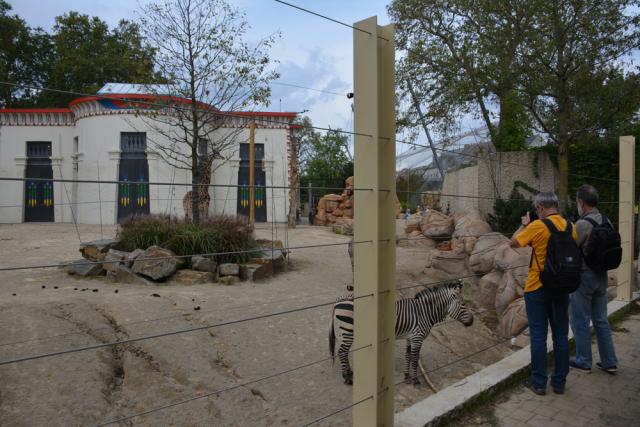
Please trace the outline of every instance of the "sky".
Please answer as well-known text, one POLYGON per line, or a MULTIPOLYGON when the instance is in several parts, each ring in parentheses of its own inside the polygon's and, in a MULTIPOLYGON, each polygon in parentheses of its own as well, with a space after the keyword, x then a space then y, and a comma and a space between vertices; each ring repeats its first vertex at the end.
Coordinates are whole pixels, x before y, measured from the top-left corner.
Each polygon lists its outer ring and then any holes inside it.
MULTIPOLYGON (((352 130, 351 102, 345 95, 353 90, 353 69, 352 30, 348 28, 270 0, 226 0, 232 5, 244 10, 251 28, 248 32, 247 42, 256 41, 267 35, 280 32, 281 36, 271 51, 271 59, 278 61, 277 69, 281 75, 279 82, 324 90, 341 94, 337 95, 313 91, 282 85, 272 85, 271 105, 266 110, 300 112, 304 110, 316 126, 352 130)), ((53 25, 55 17, 73 10, 81 13, 99 17, 112 27, 121 19, 137 20, 138 4, 148 1, 113 0, 7 0, 13 9, 12 13, 19 14, 31 27, 39 26, 49 31, 53 25)), ((385 9, 389 0, 346 1, 328 0, 319 1, 305 0, 289 0, 294 4, 350 24, 374 15, 378 15, 378 23, 382 25, 390 23, 385 9)))

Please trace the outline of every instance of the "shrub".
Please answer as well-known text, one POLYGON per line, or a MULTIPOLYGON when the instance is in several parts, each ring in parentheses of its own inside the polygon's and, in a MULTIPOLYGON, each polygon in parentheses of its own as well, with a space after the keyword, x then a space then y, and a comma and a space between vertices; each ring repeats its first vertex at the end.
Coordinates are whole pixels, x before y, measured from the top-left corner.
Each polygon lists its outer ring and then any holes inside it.
POLYGON ((494 214, 488 214, 488 221, 493 231, 504 233, 511 233, 517 229, 521 223, 521 217, 525 215, 527 211, 532 206, 532 202, 528 200, 515 188, 511 192, 508 200, 500 199, 496 199, 494 206, 494 214))
MULTIPOLYGON (((185 255, 245 251, 253 249, 257 246, 253 236, 253 227, 247 224, 240 218, 222 215, 205 218, 198 224, 188 223, 166 215, 152 215, 140 217, 133 217, 122 224, 118 234, 119 246, 122 250, 131 251, 137 248, 145 249, 154 244, 170 250, 179 255, 185 255)), ((210 257, 219 262, 243 262, 252 257, 250 253, 219 255, 210 257)))

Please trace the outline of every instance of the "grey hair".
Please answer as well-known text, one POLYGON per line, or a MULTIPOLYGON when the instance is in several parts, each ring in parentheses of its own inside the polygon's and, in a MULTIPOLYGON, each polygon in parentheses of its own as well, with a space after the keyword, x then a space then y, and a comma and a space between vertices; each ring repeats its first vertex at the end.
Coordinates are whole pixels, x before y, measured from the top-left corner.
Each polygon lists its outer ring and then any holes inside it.
POLYGON ((559 200, 555 193, 551 192, 542 192, 535 196, 534 203, 535 207, 541 206, 546 209, 551 208, 558 208, 559 204, 559 200))
POLYGON ((592 186, 587 184, 584 184, 577 189, 577 199, 581 200, 587 205, 591 207, 597 206, 599 197, 598 198, 598 193, 596 189, 592 186))

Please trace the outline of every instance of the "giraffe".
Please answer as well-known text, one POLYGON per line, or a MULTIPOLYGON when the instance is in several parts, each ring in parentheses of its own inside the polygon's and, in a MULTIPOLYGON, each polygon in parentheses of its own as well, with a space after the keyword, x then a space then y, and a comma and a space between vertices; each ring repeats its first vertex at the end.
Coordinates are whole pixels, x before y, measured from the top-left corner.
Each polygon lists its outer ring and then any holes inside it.
MULTIPOLYGON (((212 163, 215 157, 213 155, 208 158, 205 166, 203 175, 200 181, 202 185, 198 186, 198 207, 200 219, 208 216, 208 212, 210 201, 209 188, 208 186, 211 180, 211 175, 212 163)), ((192 191, 188 191, 183 198, 183 205, 186 221, 189 222, 192 220, 192 191)))

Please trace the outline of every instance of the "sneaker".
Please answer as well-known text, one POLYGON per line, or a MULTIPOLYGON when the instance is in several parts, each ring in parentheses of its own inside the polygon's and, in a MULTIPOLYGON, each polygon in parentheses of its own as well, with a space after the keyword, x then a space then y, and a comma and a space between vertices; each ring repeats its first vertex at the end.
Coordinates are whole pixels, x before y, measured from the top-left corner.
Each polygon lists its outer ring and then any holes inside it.
POLYGON ((617 367, 616 366, 610 367, 603 367, 600 362, 597 362, 596 364, 598 368, 607 373, 611 375, 615 375, 617 371, 617 367))
POLYGON ((571 358, 569 363, 570 367, 571 367, 585 373, 591 373, 591 368, 589 367, 584 367, 578 364, 577 363, 574 358, 571 358))
POLYGON ((543 396, 546 395, 546 390, 545 388, 541 388, 534 386, 529 380, 525 382, 525 386, 528 388, 537 395, 543 396))
POLYGON ((562 395, 565 393, 565 389, 564 387, 560 388, 561 387, 555 387, 554 385, 553 390, 553 391, 555 394, 562 395))

